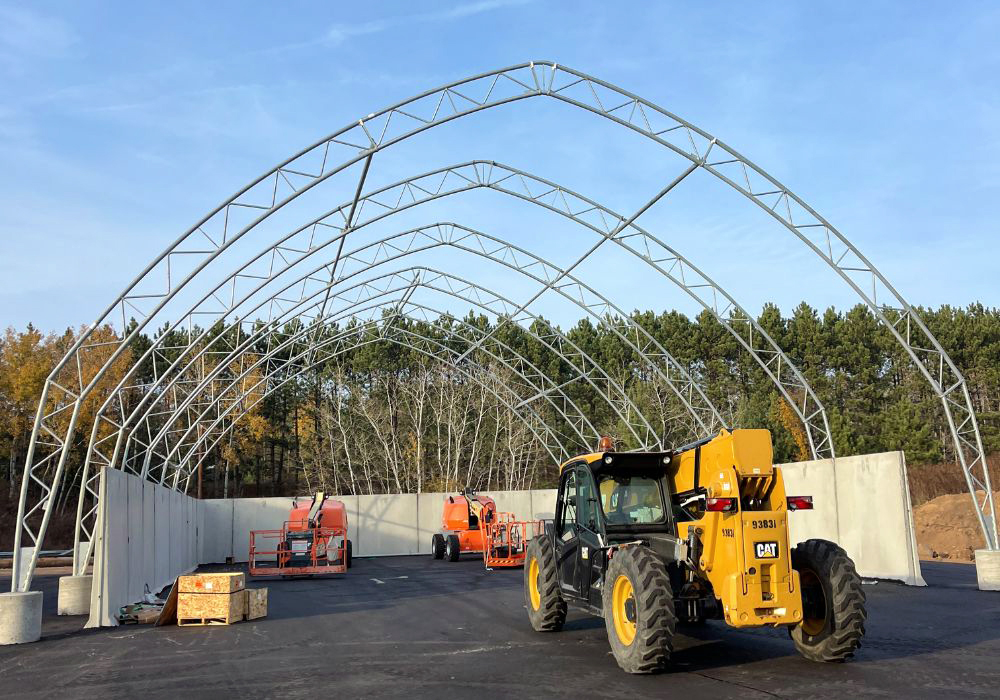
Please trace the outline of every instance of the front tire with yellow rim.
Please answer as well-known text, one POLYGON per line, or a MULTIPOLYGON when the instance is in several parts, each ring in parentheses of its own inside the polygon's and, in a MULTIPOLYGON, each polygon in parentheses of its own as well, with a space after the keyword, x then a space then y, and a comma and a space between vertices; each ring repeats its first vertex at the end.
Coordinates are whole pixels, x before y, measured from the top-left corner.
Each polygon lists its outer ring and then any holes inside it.
POLYGON ((531 540, 527 548, 524 565, 524 597, 529 619, 534 630, 540 632, 552 632, 561 630, 566 619, 567 605, 560 592, 554 549, 551 541, 547 535, 541 535, 531 540))
POLYGON ((653 673, 663 670, 669 661, 676 622, 672 589, 663 563, 647 546, 633 545, 615 551, 608 566, 604 585, 602 602, 608 637, 614 656, 621 668, 630 673, 653 673))

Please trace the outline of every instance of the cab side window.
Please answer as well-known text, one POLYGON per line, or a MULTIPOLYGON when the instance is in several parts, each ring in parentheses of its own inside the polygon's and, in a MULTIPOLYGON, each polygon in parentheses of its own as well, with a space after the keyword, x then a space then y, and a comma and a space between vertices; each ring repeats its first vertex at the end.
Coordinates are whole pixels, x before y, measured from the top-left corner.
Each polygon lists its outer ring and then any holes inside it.
POLYGON ((598 495, 593 481, 593 477, 587 469, 579 469, 577 475, 577 489, 578 493, 577 506, 577 524, 581 527, 596 533, 598 529, 597 518, 598 495))
POLYGON ((558 532, 561 536, 574 531, 576 526, 578 509, 577 498, 577 474, 575 469, 570 469, 564 476, 563 486, 561 490, 563 497, 557 525, 558 532))

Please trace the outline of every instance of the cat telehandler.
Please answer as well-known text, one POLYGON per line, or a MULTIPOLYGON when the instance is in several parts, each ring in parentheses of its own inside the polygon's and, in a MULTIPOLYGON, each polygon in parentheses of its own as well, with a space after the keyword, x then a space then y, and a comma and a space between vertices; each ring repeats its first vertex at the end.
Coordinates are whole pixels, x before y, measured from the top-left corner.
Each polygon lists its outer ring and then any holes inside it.
POLYGON ((602 438, 597 452, 572 459, 562 464, 554 520, 545 522, 544 532, 529 543, 524 568, 524 597, 529 619, 535 631, 550 632, 562 629, 569 605, 604 618, 613 655, 623 670, 634 673, 660 672, 668 663, 676 624, 721 619, 733 627, 786 627, 798 651, 809 660, 843 662, 860 647, 867 615, 861 580, 846 552, 833 542, 814 538, 789 548, 788 519, 793 511, 813 508, 811 496, 787 496, 780 468, 773 466, 771 436, 768 430, 736 429, 666 452, 616 452, 610 439, 602 438))

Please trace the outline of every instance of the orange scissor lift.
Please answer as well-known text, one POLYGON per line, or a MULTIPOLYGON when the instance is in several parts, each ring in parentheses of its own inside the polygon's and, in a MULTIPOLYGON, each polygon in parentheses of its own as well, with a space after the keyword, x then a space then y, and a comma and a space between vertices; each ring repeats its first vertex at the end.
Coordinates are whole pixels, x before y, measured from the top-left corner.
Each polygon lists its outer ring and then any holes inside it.
POLYGON ((431 546, 434 559, 446 558, 450 561, 458 561, 462 553, 482 553, 486 568, 523 566, 527 541, 542 532, 542 523, 538 521, 520 521, 511 513, 497 511, 495 501, 487 496, 478 495, 467 489, 462 494, 448 497, 443 506, 442 526, 446 533, 433 534, 431 546))
POLYGON ((249 569, 250 576, 288 576, 343 573, 351 566, 352 550, 351 542, 347 537, 347 523, 346 508, 342 502, 328 499, 324 492, 318 492, 311 501, 304 499, 293 501, 289 519, 278 530, 259 530, 250 532, 249 569))

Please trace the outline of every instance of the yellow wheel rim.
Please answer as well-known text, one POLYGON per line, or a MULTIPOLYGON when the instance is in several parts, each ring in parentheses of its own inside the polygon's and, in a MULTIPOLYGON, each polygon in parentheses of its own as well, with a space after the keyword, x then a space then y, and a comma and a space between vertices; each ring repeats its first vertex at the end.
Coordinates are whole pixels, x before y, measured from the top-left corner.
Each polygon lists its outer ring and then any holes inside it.
POLYGON ((538 584, 539 568, 537 558, 532 558, 529 567, 529 594, 530 600, 533 610, 539 610, 540 606, 540 594, 538 584))
POLYGON ((815 636, 820 634, 826 626, 827 604, 825 592, 817 574, 813 570, 805 569, 800 571, 800 579, 803 592, 803 619, 801 623, 802 632, 810 636, 815 636), (805 610, 805 590, 808 588, 812 596, 822 600, 822 610, 805 610), (816 615, 822 611, 822 618, 816 615))
POLYGON ((628 577, 623 574, 618 577, 614 584, 612 595, 612 615, 616 634, 623 645, 628 646, 634 641, 636 634, 636 621, 637 613, 633 587, 628 577))

